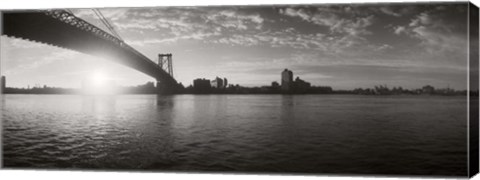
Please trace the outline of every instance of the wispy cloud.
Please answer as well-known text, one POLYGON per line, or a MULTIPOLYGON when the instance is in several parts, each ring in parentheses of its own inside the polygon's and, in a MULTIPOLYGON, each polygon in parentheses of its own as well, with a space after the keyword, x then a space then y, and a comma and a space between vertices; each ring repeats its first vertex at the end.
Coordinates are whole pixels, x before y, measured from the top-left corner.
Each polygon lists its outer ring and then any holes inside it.
POLYGON ((207 23, 211 23, 221 27, 229 29, 229 28, 233 28, 237 30, 245 30, 254 28, 255 29, 261 29, 263 24, 264 20, 259 14, 242 14, 232 10, 223 10, 219 12, 212 11, 207 15, 206 16, 206 21, 207 23))
POLYGON ((203 40, 208 37, 217 35, 219 34, 213 33, 192 33, 194 34, 186 35, 181 35, 170 38, 160 39, 151 39, 141 40, 127 41, 127 43, 131 45, 142 46, 160 44, 170 44, 175 43, 180 40, 203 40))
POLYGON ((406 32, 406 28, 403 26, 398 26, 394 28, 394 33, 398 35, 399 35, 406 32))
POLYGON ((331 31, 331 33, 336 33, 354 35, 362 35, 372 33, 365 28, 373 24, 373 20, 374 16, 372 15, 366 16, 362 16, 350 18, 342 17, 338 13, 328 11, 322 11, 323 9, 316 11, 308 11, 302 8, 287 8, 279 10, 280 14, 282 14, 293 17, 298 17, 305 21, 313 23, 322 26, 328 27, 331 31))
POLYGON ((386 14, 389 15, 397 17, 399 17, 402 15, 399 13, 394 11, 391 7, 387 6, 383 7, 380 7, 380 11, 381 11, 386 14))
POLYGON ((455 24, 450 23, 446 23, 443 18, 441 13, 435 10, 431 10, 422 12, 415 16, 410 21, 407 26, 399 26, 394 29, 395 34, 399 35, 404 34, 412 38, 419 40, 426 51, 432 54, 464 54, 466 47, 466 42, 467 34, 463 32, 457 30, 458 26, 455 24))

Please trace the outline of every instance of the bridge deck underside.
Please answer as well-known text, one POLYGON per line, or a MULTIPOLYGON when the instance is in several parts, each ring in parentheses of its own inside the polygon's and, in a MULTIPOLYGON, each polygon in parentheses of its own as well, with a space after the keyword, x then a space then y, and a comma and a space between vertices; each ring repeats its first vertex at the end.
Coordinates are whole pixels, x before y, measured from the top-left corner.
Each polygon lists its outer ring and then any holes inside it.
POLYGON ((84 53, 105 58, 130 67, 148 75, 167 85, 176 85, 176 80, 150 60, 139 53, 125 47, 121 44, 117 44, 96 34, 66 23, 52 17, 42 11, 34 12, 3 12, 3 24, 2 35, 43 43, 84 53))

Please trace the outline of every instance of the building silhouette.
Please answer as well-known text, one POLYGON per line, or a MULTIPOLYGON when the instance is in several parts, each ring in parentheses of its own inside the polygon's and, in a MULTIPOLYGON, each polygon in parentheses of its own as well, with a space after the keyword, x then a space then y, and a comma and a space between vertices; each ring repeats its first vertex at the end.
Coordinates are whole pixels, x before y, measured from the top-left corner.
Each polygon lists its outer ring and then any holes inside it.
POLYGON ((427 85, 425 86, 423 86, 421 90, 422 93, 425 94, 433 94, 435 92, 435 88, 433 86, 427 85))
POLYGON ((215 78, 215 79, 211 81, 211 87, 215 88, 219 88, 223 87, 223 79, 222 79, 218 77, 215 78))
POLYGON ((305 81, 301 79, 297 76, 297 77, 294 82, 293 88, 295 93, 305 93, 311 88, 311 84, 310 83, 305 81))
POLYGON ((227 78, 224 78, 223 81, 223 88, 227 88, 228 86, 228 82, 227 78))
POLYGON ((223 89, 228 87, 228 80, 225 78, 221 79, 223 78, 216 77, 215 79, 211 81, 211 87, 219 89, 223 89))
POLYGON ((203 78, 203 79, 198 78, 193 81, 193 92, 196 93, 209 93, 211 89, 211 85, 210 80, 206 79, 203 78))
POLYGON ((280 87, 279 83, 277 81, 273 81, 271 84, 271 87, 277 89, 281 88, 280 87))
POLYGON ((292 91, 293 83, 293 72, 287 69, 285 69, 281 74, 282 79, 281 82, 281 88, 282 92, 290 92, 292 91))

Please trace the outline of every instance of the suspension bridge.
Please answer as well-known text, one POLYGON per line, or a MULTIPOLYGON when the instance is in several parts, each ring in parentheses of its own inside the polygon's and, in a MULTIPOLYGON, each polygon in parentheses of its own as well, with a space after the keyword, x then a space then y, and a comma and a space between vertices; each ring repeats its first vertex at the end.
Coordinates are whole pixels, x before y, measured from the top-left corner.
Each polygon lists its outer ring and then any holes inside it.
POLYGON ((56 10, 18 11, 3 11, 2 16, 3 26, 2 24, 1 34, 9 37, 18 38, 34 42, 46 44, 79 52, 111 60, 115 62, 132 68, 156 79, 158 92, 160 94, 174 94, 179 87, 178 82, 173 78, 172 54, 159 54, 158 64, 156 63, 126 43, 105 16, 97 9, 93 9, 93 11, 110 32, 104 30, 76 16, 70 10, 56 10))

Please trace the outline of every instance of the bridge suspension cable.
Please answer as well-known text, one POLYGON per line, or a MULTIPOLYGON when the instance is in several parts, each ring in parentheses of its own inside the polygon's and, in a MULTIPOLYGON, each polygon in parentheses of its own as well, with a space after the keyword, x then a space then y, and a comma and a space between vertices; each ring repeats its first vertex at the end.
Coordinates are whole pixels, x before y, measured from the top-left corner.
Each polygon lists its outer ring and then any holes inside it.
POLYGON ((115 29, 113 25, 110 23, 100 11, 101 10, 96 9, 92 9, 92 10, 100 20, 107 28, 113 35, 122 41, 124 41, 115 29))

